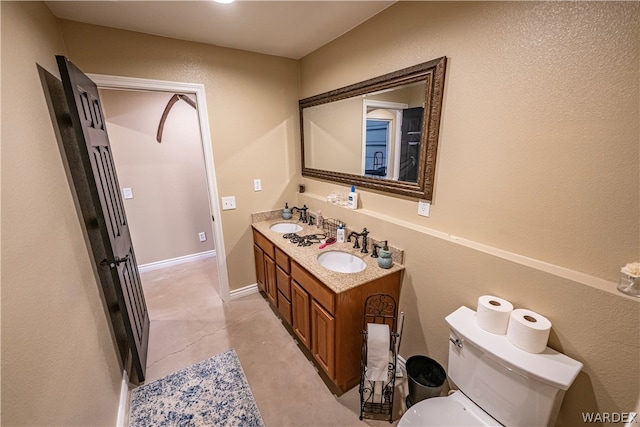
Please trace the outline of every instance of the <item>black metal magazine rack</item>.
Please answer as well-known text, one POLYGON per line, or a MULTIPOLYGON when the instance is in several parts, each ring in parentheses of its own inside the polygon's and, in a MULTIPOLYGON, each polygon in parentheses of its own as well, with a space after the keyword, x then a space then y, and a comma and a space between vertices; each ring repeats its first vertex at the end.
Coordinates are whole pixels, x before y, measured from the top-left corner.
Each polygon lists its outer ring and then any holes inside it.
POLYGON ((397 346, 400 336, 397 331, 397 305, 395 299, 387 294, 373 294, 365 300, 362 336, 361 369, 361 373, 359 390, 360 394, 360 421, 364 418, 379 418, 383 416, 388 416, 388 422, 392 422, 396 372, 397 346), (389 326, 390 336, 389 360, 386 381, 372 381, 367 378, 367 325, 370 323, 385 324, 389 326))

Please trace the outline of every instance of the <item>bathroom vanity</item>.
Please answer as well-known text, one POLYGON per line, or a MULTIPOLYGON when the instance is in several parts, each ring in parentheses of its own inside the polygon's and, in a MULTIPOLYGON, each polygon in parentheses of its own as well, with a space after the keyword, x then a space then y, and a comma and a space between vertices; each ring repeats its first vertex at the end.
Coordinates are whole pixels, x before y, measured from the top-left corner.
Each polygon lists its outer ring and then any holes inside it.
MULTIPOLYGON (((323 378, 334 391, 341 394, 359 383, 361 354, 364 304, 366 298, 373 293, 387 293, 398 302, 404 266, 395 263, 389 270, 378 267, 376 259, 353 248, 353 243, 336 243, 320 250, 318 244, 304 247, 292 243, 280 233, 271 230, 271 225, 284 222, 281 218, 253 222, 254 251, 257 282, 259 288, 295 339, 299 341, 300 347, 317 366, 323 378), (318 255, 327 251, 348 252, 362 259, 367 264, 363 271, 353 273, 338 273, 322 267, 317 259, 318 255)), ((300 235, 320 232, 315 226, 301 225, 300 235)))

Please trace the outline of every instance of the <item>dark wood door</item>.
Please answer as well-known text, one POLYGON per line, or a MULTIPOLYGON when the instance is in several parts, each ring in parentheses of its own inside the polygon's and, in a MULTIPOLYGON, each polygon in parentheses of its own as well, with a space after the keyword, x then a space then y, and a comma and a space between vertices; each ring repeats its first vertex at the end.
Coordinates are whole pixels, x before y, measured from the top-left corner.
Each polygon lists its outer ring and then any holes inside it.
POLYGON ((399 181, 417 182, 420 158, 420 148, 424 111, 423 107, 403 109, 403 115, 401 131, 400 161, 399 176, 399 181))
POLYGON ((70 154, 67 159, 95 261, 105 293, 115 294, 122 325, 125 331, 133 367, 139 381, 144 382, 150 323, 129 230, 123 205, 97 88, 93 82, 64 56, 56 56, 72 127, 73 138, 63 138, 66 153, 70 154))

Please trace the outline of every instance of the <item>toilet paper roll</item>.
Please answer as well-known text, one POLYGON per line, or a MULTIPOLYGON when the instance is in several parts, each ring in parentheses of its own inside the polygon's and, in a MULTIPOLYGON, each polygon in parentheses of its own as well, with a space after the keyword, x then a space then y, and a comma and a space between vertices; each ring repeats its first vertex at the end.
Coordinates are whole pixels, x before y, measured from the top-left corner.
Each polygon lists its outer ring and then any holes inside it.
POLYGON ((550 321, 543 316, 530 310, 522 309, 516 309, 511 312, 509 323, 507 330, 507 338, 512 344, 529 353, 542 353, 546 348, 550 331, 552 325, 550 321))
POLYGON ((367 355, 366 378, 372 381, 386 381, 388 373, 390 342, 390 329, 388 325, 384 324, 379 324, 369 323, 367 326, 367 355))
POLYGON ((504 335, 507 331, 510 315, 513 310, 513 305, 509 302, 501 298, 489 295, 484 295, 479 298, 476 314, 476 322, 479 327, 491 333, 504 335))

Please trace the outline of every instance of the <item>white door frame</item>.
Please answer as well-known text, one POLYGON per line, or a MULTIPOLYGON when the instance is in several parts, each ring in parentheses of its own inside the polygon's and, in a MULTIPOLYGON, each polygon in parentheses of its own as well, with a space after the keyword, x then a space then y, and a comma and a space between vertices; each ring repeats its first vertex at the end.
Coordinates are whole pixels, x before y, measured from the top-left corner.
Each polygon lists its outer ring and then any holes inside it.
MULTIPOLYGON (((362 104, 363 108, 362 137, 362 153, 366 153, 366 142, 367 120, 368 108, 378 108, 392 110, 395 115, 395 121, 393 124, 395 131, 387 145, 386 161, 387 167, 387 179, 391 179, 398 180, 399 176, 400 156, 401 126, 402 128, 402 111, 408 107, 408 104, 370 99, 364 99, 362 104), (389 154, 393 146, 393 168, 391 168, 391 159, 389 154), (394 176, 389 176, 390 172, 394 176)), ((364 154, 362 157, 362 175, 365 175, 366 166, 366 160, 364 154)))
POLYGON ((219 282, 219 295, 224 302, 228 301, 230 297, 229 284, 223 235, 221 211, 220 210, 210 131, 204 84, 175 82, 138 78, 93 74, 87 74, 92 81, 101 89, 142 90, 192 94, 196 96, 197 110, 199 118, 200 131, 205 164, 205 168, 209 198, 210 209, 215 219, 213 223, 214 236, 219 282))

